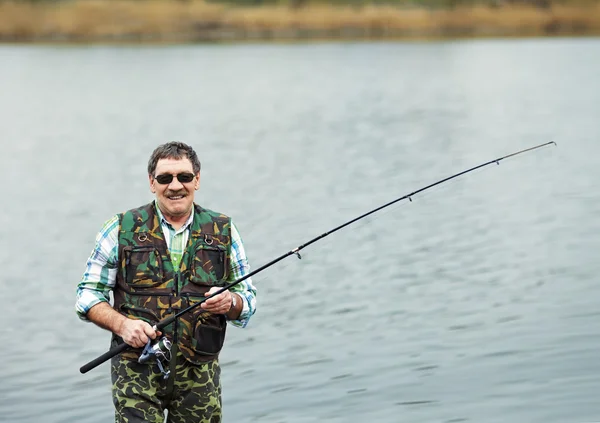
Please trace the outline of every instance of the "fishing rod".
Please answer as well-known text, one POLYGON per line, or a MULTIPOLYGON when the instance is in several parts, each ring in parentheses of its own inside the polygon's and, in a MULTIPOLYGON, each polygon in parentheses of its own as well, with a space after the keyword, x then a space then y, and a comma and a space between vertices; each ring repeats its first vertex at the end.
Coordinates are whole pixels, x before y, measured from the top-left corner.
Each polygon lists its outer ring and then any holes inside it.
MULTIPOLYGON (((350 225, 355 222, 394 204, 407 199, 411 202, 413 196, 431 188, 476 170, 495 163, 499 165, 501 161, 514 156, 541 148, 553 144, 557 144, 553 141, 525 149, 497 158, 447 177, 389 202, 342 224, 326 232, 291 250, 277 258, 269 262, 240 278, 224 286, 213 294, 158 322, 152 329, 159 331, 172 323, 179 317, 195 309, 207 300, 224 292, 237 285, 243 281, 259 273, 291 255, 295 255, 300 259, 302 258, 299 252, 310 245, 350 225)), ((132 347, 126 343, 122 343, 81 367, 80 372, 85 373, 120 353, 132 347)))

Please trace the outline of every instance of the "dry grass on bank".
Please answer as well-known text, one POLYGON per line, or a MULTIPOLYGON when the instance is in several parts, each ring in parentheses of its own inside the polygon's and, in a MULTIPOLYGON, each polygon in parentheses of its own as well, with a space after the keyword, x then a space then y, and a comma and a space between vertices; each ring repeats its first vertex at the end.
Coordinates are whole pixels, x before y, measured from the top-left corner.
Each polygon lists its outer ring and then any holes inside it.
POLYGON ((323 5, 310 5, 297 9, 280 6, 244 7, 210 3, 198 0, 186 2, 151 0, 140 3, 134 0, 77 0, 54 5, 5 2, 0 2, 0 40, 41 41, 151 40, 176 41, 263 38, 287 39, 312 38, 411 37, 474 35, 505 35, 600 34, 600 4, 585 7, 565 6, 554 6, 548 9, 537 9, 529 7, 511 7, 491 8, 480 6, 450 10, 407 9, 390 6, 367 6, 359 8, 323 5))

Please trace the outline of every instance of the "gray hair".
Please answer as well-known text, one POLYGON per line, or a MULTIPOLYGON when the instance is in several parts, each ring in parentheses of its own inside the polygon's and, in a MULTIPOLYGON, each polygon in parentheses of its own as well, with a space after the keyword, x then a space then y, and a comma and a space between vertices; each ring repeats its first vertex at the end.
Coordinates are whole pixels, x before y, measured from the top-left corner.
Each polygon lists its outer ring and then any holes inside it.
POLYGON ((169 158, 178 160, 186 158, 190 160, 195 174, 200 173, 201 165, 196 153, 191 146, 181 142, 172 141, 158 146, 153 152, 148 163, 148 174, 153 177, 159 160, 169 158))

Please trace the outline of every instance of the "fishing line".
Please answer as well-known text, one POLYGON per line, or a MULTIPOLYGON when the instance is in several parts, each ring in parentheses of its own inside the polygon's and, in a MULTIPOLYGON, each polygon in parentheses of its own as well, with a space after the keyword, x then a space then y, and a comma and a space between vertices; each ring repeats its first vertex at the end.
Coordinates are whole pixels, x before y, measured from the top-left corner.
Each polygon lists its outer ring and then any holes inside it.
MULTIPOLYGON (((247 279, 263 271, 291 255, 295 255, 300 259, 302 258, 300 251, 320 240, 350 225, 373 214, 398 203, 405 200, 413 201, 413 197, 427 190, 429 190, 451 180, 489 165, 498 164, 503 160, 550 145, 556 145, 555 141, 542 144, 518 151, 478 165, 442 179, 414 191, 401 197, 397 198, 360 215, 332 229, 321 234, 278 257, 240 278, 224 286, 211 295, 184 309, 156 323, 154 327, 155 330, 161 330, 172 323, 179 317, 197 308, 207 300, 220 294, 247 279)), ((80 372, 85 373, 111 358, 132 347, 125 343, 121 343, 100 356, 81 367, 80 372)))

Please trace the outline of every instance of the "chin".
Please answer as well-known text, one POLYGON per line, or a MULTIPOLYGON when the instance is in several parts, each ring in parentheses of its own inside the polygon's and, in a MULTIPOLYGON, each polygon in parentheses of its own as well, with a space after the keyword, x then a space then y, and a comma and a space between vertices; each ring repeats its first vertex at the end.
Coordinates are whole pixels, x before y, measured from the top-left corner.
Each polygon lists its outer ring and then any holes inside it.
POLYGON ((186 204, 184 205, 176 205, 178 206, 172 208, 172 214, 176 216, 179 215, 187 214, 190 210, 191 206, 191 204, 186 204))

